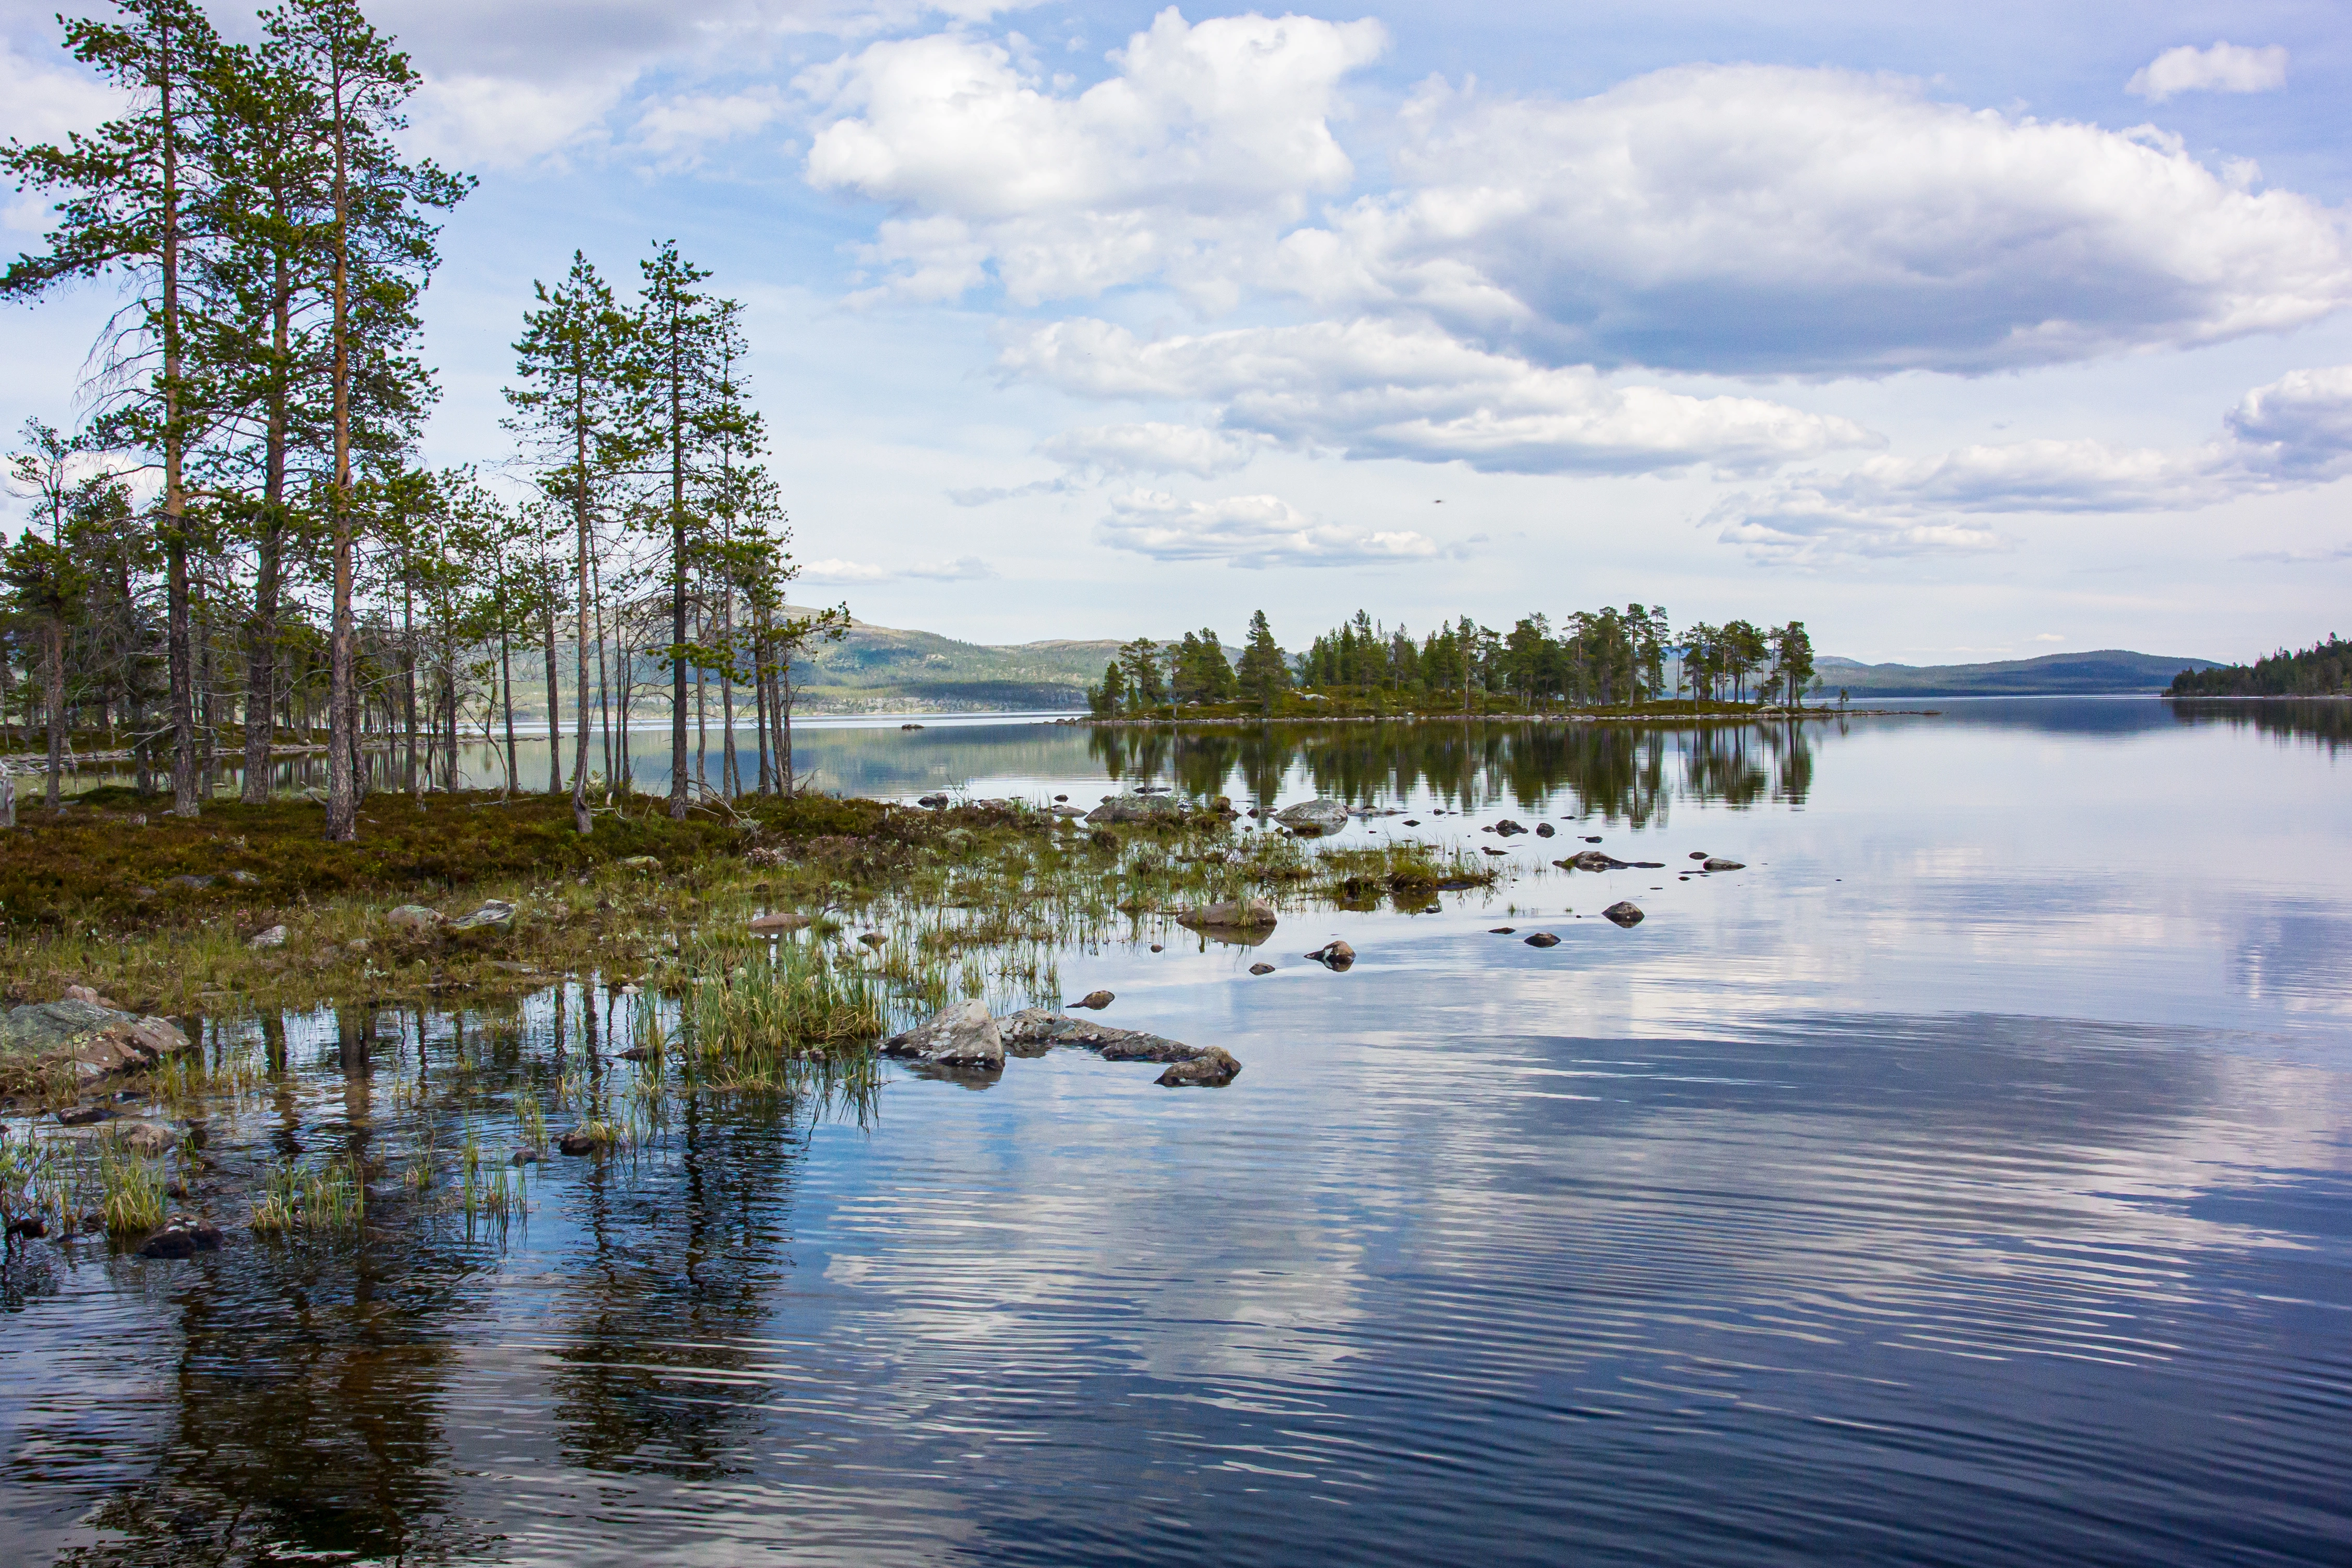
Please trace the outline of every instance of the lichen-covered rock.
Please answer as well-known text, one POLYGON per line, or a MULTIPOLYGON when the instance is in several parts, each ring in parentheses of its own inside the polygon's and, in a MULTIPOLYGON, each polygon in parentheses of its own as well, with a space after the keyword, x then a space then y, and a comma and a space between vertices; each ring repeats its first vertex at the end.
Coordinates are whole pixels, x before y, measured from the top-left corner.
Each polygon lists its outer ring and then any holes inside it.
POLYGON ((1343 802, 1320 798, 1282 809, 1275 814, 1275 820, 1294 831, 1311 835, 1334 833, 1346 827, 1349 819, 1349 809, 1343 802))
POLYGON ((504 931, 511 928, 516 914, 514 904, 501 901, 490 900, 470 915, 446 922, 446 929, 454 934, 483 931, 504 931))
POLYGON ((1107 797, 1083 819, 1090 823, 1106 824, 1180 821, 1184 814, 1183 803, 1173 797, 1138 791, 1107 797))
POLYGON ((177 1026, 162 1018, 139 1016, 71 998, 51 1002, 22 1005, 0 1017, 0 1070, 10 1073, 37 1072, 69 1061, 79 1077, 90 1078, 149 1064, 167 1054, 187 1049, 188 1040, 177 1026))
POLYGON ((1006 1052, 997 1024, 981 1001, 970 1000, 948 1005, 926 1023, 884 1041, 882 1053, 940 1066, 970 1069, 1002 1068, 1006 1052))
POLYGON ((1277 914, 1271 901, 1257 896, 1245 899, 1224 901, 1179 914, 1176 918, 1180 925, 1199 929, 1272 928, 1277 922, 1277 914))

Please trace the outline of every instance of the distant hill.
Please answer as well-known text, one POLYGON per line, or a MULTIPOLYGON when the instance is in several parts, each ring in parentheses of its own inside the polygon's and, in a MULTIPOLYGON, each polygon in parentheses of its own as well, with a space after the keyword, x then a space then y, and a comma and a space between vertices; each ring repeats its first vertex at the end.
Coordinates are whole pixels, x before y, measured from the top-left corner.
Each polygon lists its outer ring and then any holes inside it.
POLYGON ((1084 709, 1087 684, 1097 680, 1120 644, 1113 641, 1055 640, 1009 646, 977 645, 932 633, 855 622, 844 641, 819 646, 795 668, 796 706, 814 712, 978 711, 1005 709, 1084 709))
POLYGON ((1826 692, 1843 688, 1856 697, 2073 695, 2104 695, 2162 692, 2180 671, 2215 668, 2218 661, 2160 656, 2123 650, 2101 650, 1973 664, 1916 666, 1892 663, 1872 664, 1837 656, 1818 657, 1815 667, 1826 692))

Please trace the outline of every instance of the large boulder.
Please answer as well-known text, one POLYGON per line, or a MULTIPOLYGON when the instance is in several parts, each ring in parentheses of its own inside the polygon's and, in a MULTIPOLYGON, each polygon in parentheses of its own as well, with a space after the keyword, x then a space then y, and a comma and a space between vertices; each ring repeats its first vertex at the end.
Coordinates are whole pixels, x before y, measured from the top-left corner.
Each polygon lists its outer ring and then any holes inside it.
POLYGON ((22 1005, 0 1017, 0 1070, 9 1074, 37 1072, 69 1061, 78 1077, 87 1079, 151 1064, 163 1055, 186 1050, 190 1042, 181 1030, 166 1019, 133 1015, 81 999, 67 998, 50 1002, 22 1005))
POLYGON ((1209 1047, 1202 1050, 1200 1054, 1168 1067, 1155 1082, 1156 1085, 1171 1087, 1192 1086, 1221 1087, 1230 1082, 1241 1069, 1241 1063, 1220 1048, 1209 1047))
POLYGON ((1297 832, 1311 835, 1334 833, 1346 827, 1349 819, 1349 808, 1342 802, 1320 798, 1283 809, 1276 813, 1276 821, 1297 832))
POLYGON ((1277 913, 1272 902, 1260 896, 1224 901, 1181 913, 1176 917, 1179 924, 1190 928, 1215 931, 1257 928, 1270 930, 1277 922, 1277 913))
POLYGON ((884 1041, 882 1053, 932 1065, 962 1069, 1002 1069, 1005 1056, 1005 1048, 996 1022, 981 1001, 971 1000, 949 1004, 926 1023, 884 1041))
POLYGON ((1096 824, 1137 823, 1181 821, 1185 814, 1182 801, 1173 797, 1139 792, 1118 794, 1105 798, 1084 820, 1096 824))

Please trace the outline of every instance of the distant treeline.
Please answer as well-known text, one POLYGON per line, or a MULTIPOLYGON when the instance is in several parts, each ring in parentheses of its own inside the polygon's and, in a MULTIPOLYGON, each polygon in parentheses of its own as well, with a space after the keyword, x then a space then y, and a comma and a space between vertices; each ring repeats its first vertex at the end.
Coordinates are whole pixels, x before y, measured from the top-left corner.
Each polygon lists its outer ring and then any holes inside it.
POLYGON ((1385 696, 1413 706, 1485 706, 1479 698, 1504 698, 1528 708, 1551 706, 1605 706, 1687 697, 1711 701, 1794 702, 1817 686, 1811 640, 1801 622, 1767 629, 1744 621, 1673 630, 1664 608, 1637 603, 1571 613, 1556 628, 1545 613, 1530 613, 1502 632, 1464 615, 1416 640, 1403 626, 1385 628, 1362 611, 1292 656, 1276 643, 1264 612, 1254 614, 1239 664, 1229 662, 1220 639, 1211 628, 1166 644, 1145 637, 1126 644, 1087 693, 1090 710, 1100 716, 1230 702, 1271 711, 1277 695, 1291 690, 1318 696, 1385 696))
POLYGON ((2281 651, 2250 664, 2221 665, 2200 671, 2183 670, 2174 677, 2168 693, 2176 696, 2312 696, 2352 694, 2352 645, 2335 634, 2302 652, 2281 651))

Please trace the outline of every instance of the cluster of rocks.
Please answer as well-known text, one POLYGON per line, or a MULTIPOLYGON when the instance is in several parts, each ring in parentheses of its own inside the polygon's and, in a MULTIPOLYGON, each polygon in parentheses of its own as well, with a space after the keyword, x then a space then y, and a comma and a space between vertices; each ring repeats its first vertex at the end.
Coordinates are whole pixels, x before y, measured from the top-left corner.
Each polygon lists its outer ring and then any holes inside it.
MULTIPOLYGON (((1001 1072, 1007 1057, 1036 1058, 1061 1045, 1093 1050, 1106 1061, 1158 1062, 1166 1068, 1155 1082, 1160 1086, 1223 1086, 1240 1072, 1240 1063, 1222 1048, 1193 1046, 1144 1031, 1127 1030, 1048 1009, 1030 1009, 995 1019, 978 999, 950 1004, 923 1024, 884 1041, 882 1053, 955 1073, 1001 1072)), ((1077 1005, 1099 1008, 1113 998, 1100 991, 1077 1005)))
POLYGON ((0 1017, 0 1065, 11 1078, 38 1076, 69 1061, 77 1079, 87 1081, 152 1064, 163 1056, 188 1049, 188 1038, 176 1024, 162 1017, 142 1016, 122 1008, 88 988, 74 985, 57 1001, 19 1005, 0 1017))

